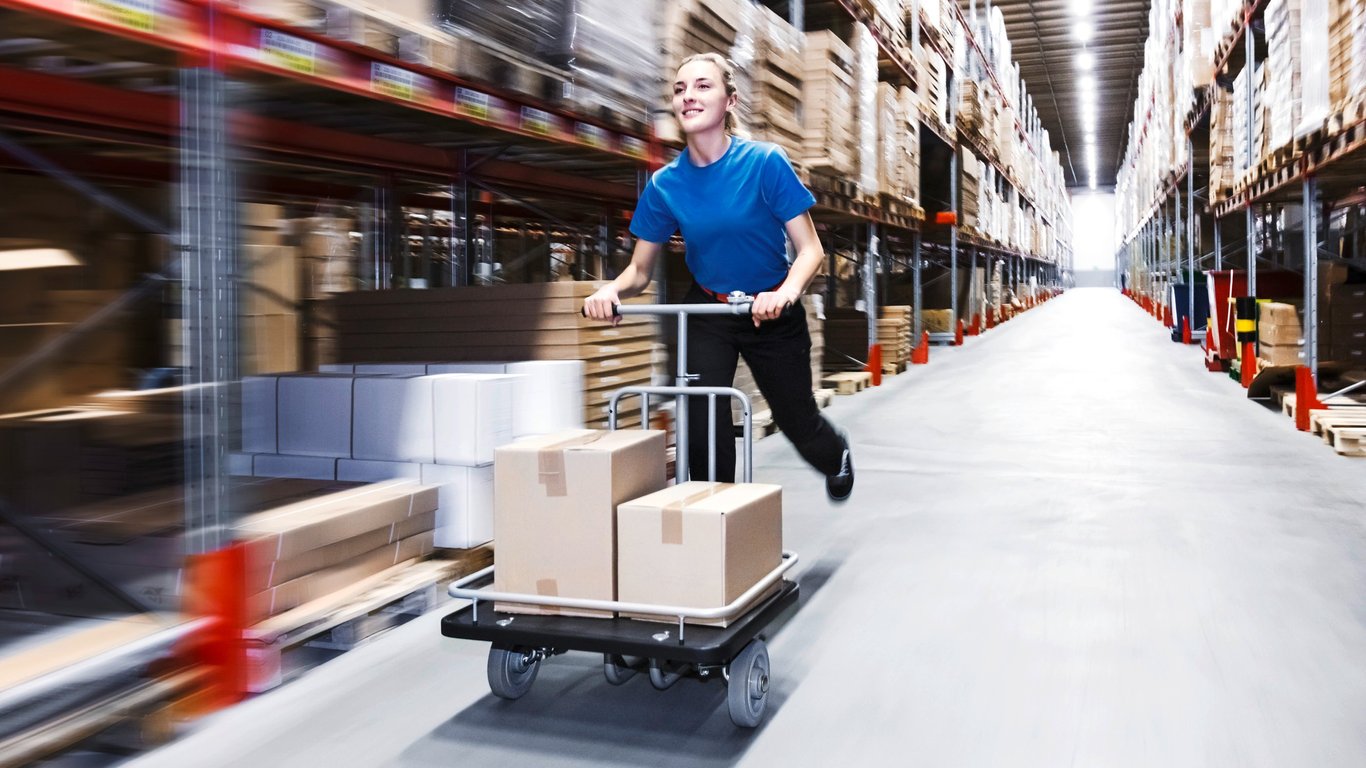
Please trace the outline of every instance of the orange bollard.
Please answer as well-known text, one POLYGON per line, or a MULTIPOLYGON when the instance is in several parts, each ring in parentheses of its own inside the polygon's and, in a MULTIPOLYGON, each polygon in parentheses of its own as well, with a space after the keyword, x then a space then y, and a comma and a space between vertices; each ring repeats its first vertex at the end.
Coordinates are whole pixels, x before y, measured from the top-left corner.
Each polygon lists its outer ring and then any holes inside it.
POLYGON ((1249 388, 1255 377, 1257 372, 1257 366, 1255 348, 1255 342, 1244 342, 1242 349, 1242 355, 1240 372, 1241 374, 1240 380, 1241 384, 1245 389, 1249 388))
POLYGON ((913 349, 911 361, 913 365, 921 365, 928 364, 929 360, 929 331, 924 331, 918 345, 913 349))
POLYGON ((954 342, 955 346, 962 346, 964 342, 965 327, 962 318, 958 318, 955 331, 955 340, 954 342))
POLYGON ((969 336, 976 336, 980 335, 981 329, 981 312, 977 313, 974 313, 971 325, 969 327, 967 332, 969 336))
POLYGON ((994 326, 994 322, 995 310, 988 308, 985 314, 985 319, 984 330, 991 330, 994 326))
POLYGON ((872 344, 869 350, 868 361, 864 369, 871 374, 873 386, 880 386, 882 378, 882 356, 880 344, 872 344))
POLYGON ((1193 343, 1192 334, 1190 326, 1190 317, 1182 317, 1182 339, 1184 344, 1189 345, 1193 343))
POLYGON ((246 547, 239 542, 217 551, 191 556, 187 562, 188 587, 185 602, 187 613, 212 620, 206 629, 189 639, 182 649, 209 671, 203 692, 197 703, 208 711, 215 711, 237 702, 246 697, 249 680, 249 667, 245 638, 247 610, 246 573, 246 547))
POLYGON ((1312 410, 1326 410, 1327 408, 1318 398, 1317 387, 1311 370, 1306 366, 1298 366, 1295 371, 1296 425, 1299 431, 1310 431, 1311 425, 1310 418, 1312 410))

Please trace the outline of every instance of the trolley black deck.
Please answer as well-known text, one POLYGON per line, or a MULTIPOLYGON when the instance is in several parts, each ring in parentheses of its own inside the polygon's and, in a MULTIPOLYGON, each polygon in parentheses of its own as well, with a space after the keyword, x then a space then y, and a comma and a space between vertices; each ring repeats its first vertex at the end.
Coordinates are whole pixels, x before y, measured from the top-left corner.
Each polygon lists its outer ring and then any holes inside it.
POLYGON ((480 602, 477 624, 474 619, 474 606, 467 606, 446 616, 441 623, 442 634, 447 637, 491 642, 497 645, 555 649, 559 651, 578 651, 650 658, 697 665, 719 665, 728 663, 750 642, 797 601, 799 590, 797 582, 782 580, 778 590, 724 628, 686 625, 683 642, 679 643, 677 622, 655 622, 621 618, 610 619, 514 614, 493 611, 492 602, 480 602))

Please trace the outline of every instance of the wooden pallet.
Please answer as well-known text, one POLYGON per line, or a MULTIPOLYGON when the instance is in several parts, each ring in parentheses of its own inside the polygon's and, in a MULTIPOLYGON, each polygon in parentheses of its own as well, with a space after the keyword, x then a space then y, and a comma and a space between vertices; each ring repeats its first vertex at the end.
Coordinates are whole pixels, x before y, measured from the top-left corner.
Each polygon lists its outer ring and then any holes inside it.
POLYGON ((1366 456, 1366 427, 1360 426, 1327 426, 1324 430, 1326 440, 1340 456, 1366 456))
POLYGON ((903 361, 897 362, 887 362, 883 364, 882 372, 884 376, 894 376, 905 372, 907 368, 907 362, 903 361))
POLYGON ((837 395, 852 395, 865 389, 871 385, 871 373, 861 371, 859 372, 845 372, 828 375, 822 379, 822 387, 834 390, 837 395))
POLYGON ((1311 433, 1322 437, 1325 443, 1332 443, 1327 430, 1334 428, 1340 428, 1355 427, 1366 428, 1366 408, 1350 408, 1319 410, 1312 411, 1310 415, 1310 427, 1311 433))
POLYGON ((453 558, 402 563, 337 592, 278 615, 247 629, 245 635, 249 668, 248 690, 257 693, 273 689, 285 681, 285 658, 288 653, 305 645, 332 650, 349 650, 381 632, 429 610, 446 599, 439 587, 453 580, 476 571, 492 563, 492 546, 456 552, 453 558))
POLYGON ((828 389, 822 388, 813 391, 813 396, 819 409, 823 409, 829 406, 832 402, 836 393, 833 389, 828 389))

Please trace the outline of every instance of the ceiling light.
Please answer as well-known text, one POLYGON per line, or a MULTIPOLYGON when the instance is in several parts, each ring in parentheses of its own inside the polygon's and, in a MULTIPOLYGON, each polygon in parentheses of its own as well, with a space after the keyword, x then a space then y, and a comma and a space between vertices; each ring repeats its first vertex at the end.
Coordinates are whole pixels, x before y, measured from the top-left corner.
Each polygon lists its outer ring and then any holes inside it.
POLYGON ((1095 61, 1094 55, 1090 51, 1083 50, 1077 55, 1076 64, 1078 68, 1089 71, 1094 67, 1095 61))
POLYGON ((1092 0, 1071 0, 1070 7, 1073 14, 1080 16, 1086 16, 1092 11, 1092 0))
POLYGON ((1094 37, 1094 27, 1089 21, 1081 20, 1076 23, 1073 28, 1073 34, 1076 39, 1084 44, 1089 42, 1094 37))
POLYGON ((1079 86, 1083 92, 1093 92, 1096 87, 1096 78, 1090 74, 1084 74, 1079 79, 1079 86))
POLYGON ((1085 137, 1085 143, 1088 145, 1094 145, 1096 142, 1096 136, 1094 131, 1087 131, 1085 137))
POLYGON ((1090 177, 1089 186, 1090 190, 1096 190, 1097 188, 1096 178, 1094 176, 1090 177))
POLYGON ((19 248, 7 250, 0 250, 0 271, 12 271, 83 266, 81 262, 69 251, 52 248, 19 248))

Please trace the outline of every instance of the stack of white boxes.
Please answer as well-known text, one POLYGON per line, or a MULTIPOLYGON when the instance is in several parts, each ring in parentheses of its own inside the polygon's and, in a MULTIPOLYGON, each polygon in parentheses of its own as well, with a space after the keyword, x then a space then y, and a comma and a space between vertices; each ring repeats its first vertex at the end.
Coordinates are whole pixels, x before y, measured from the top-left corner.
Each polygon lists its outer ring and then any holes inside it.
POLYGON ((450 363, 329 366, 329 371, 244 378, 242 386, 242 453, 232 456, 231 474, 363 482, 405 478, 440 487, 435 540, 438 547, 467 548, 492 540, 492 466, 494 448, 520 437, 582 427, 582 363, 578 361, 536 361, 509 363, 450 363))

